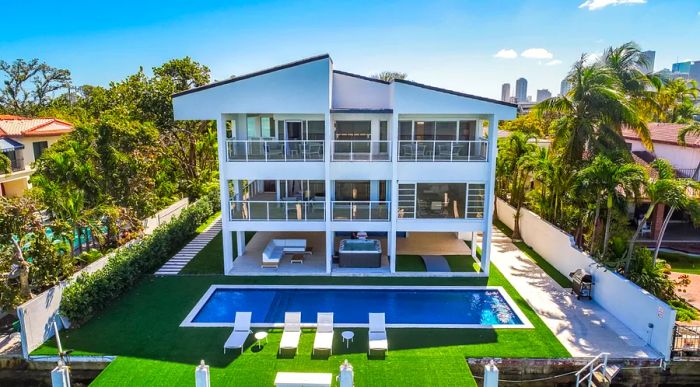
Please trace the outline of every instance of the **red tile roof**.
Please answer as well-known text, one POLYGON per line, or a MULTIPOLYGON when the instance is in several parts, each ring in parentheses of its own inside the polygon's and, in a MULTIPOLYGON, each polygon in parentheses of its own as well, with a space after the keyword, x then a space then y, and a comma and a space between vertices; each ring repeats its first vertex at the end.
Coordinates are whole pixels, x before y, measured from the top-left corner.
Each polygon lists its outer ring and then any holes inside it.
POLYGON ((0 115, 0 137, 41 136, 49 136, 60 135, 71 132, 74 128, 72 124, 55 118, 30 118, 8 115, 0 115))
MULTIPOLYGON (((661 143, 665 144, 678 145, 678 132, 683 128, 687 126, 687 124, 664 123, 649 123, 647 124, 651 137, 653 143, 661 143)), ((686 142, 688 147, 700 148, 700 136, 688 134, 686 137, 686 142)), ((624 127, 622 128, 622 134, 625 139, 638 140, 641 140, 634 130, 624 127)))

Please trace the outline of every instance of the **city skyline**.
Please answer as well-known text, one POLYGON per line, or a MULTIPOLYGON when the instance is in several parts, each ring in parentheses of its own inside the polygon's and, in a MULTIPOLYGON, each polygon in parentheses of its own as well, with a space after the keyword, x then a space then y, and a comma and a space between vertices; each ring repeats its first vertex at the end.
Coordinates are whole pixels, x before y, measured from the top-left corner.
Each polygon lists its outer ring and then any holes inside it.
POLYGON ((38 58, 52 66, 69 69, 76 85, 88 84, 106 86, 144 68, 145 72, 171 59, 187 56, 211 68, 212 80, 220 80, 252 71, 325 53, 338 59, 339 69, 368 76, 385 70, 405 72, 411 80, 496 99, 500 98, 499 84, 524 76, 533 87, 556 90, 573 63, 585 52, 595 57, 608 47, 634 40, 644 50, 656 50, 656 70, 686 59, 694 59, 698 54, 694 36, 700 36, 700 3, 691 0, 622 2, 618 1, 576 1, 536 0, 525 2, 460 2, 454 1, 422 2, 411 0, 401 4, 401 12, 397 12, 395 3, 360 1, 348 3, 313 0, 302 3, 278 1, 242 2, 215 0, 194 3, 184 0, 142 2, 124 0, 117 5, 60 3, 38 0, 32 3, 10 2, 3 9, 10 15, 29 15, 38 8, 56 20, 76 21, 69 23, 37 23, 26 29, 26 18, 16 17, 4 19, 4 32, 0 37, 1 60, 38 58), (663 19, 673 19, 661 30, 636 27, 644 25, 655 25, 663 19))

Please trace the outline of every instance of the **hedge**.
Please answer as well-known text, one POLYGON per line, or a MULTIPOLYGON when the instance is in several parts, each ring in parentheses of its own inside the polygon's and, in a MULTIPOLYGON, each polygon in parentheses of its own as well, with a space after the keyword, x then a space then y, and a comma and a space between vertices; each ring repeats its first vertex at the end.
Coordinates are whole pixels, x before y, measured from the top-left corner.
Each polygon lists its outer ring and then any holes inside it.
POLYGON ((188 207, 177 217, 166 224, 158 227, 152 234, 133 244, 118 249, 103 268, 93 273, 83 273, 64 289, 59 312, 74 324, 79 325, 87 321, 128 290, 146 274, 152 273, 159 268, 194 236, 196 228, 220 208, 219 193, 215 190, 204 196, 188 207))

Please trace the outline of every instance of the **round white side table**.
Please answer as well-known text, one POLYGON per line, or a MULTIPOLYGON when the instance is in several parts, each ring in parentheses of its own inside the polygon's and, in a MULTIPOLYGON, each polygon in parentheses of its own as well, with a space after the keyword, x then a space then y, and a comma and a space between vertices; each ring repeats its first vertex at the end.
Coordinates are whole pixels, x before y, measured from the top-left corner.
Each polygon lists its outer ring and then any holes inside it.
POLYGON ((268 334, 269 333, 265 331, 255 332, 254 336, 256 340, 256 344, 259 350, 261 347, 261 341, 264 340, 265 340, 266 343, 268 343, 268 338, 267 340, 268 334))
POLYGON ((346 344, 346 348, 349 348, 349 345, 352 340, 354 343, 354 332, 350 331, 343 331, 341 334, 343 340, 346 344))

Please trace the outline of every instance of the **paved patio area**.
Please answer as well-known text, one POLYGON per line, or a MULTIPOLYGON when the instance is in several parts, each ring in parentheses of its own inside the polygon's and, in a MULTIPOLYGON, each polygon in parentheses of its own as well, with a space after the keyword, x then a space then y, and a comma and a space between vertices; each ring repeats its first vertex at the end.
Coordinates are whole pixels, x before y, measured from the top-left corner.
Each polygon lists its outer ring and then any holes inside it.
POLYGON ((591 357, 603 352, 610 352, 612 357, 619 358, 635 357, 660 358, 660 354, 650 347, 639 337, 613 316, 596 303, 588 300, 577 300, 568 289, 563 288, 548 276, 545 272, 516 247, 507 236, 494 227, 492 251, 491 260, 513 286, 530 305, 574 357, 591 357))
POLYGON ((700 309, 700 275, 694 274, 687 274, 683 273, 671 272, 670 277, 674 280, 678 280, 682 276, 688 276, 691 282, 687 288, 685 288, 685 293, 677 292, 678 296, 685 298, 688 302, 696 308, 700 309))

